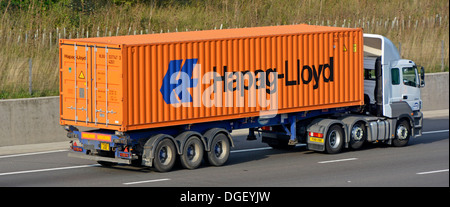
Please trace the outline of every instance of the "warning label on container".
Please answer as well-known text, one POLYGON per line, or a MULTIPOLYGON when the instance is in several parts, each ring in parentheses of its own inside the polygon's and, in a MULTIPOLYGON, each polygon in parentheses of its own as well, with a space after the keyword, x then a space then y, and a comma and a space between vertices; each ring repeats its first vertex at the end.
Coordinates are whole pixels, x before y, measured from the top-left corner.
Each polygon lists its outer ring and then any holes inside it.
POLYGON ((80 79, 85 79, 85 77, 82 71, 81 71, 78 77, 80 79))

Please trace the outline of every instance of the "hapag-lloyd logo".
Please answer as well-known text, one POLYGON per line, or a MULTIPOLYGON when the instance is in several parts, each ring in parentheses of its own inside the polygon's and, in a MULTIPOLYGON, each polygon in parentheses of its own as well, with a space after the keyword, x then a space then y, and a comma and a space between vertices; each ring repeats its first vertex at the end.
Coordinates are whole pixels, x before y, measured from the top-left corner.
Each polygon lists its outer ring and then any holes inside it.
POLYGON ((333 57, 329 57, 329 64, 318 65, 318 67, 305 65, 300 69, 300 60, 297 60, 297 77, 289 77, 288 61, 285 61, 285 74, 278 74, 276 68, 269 68, 264 71, 259 69, 254 71, 244 71, 228 72, 228 67, 223 65, 223 75, 218 74, 215 65, 213 71, 205 73, 201 78, 201 65, 197 63, 199 59, 186 59, 183 64, 183 60, 174 60, 170 61, 169 66, 163 80, 160 90, 165 102, 175 107, 190 107, 192 102, 193 107, 211 107, 244 107, 244 97, 245 91, 248 91, 248 107, 256 107, 256 104, 261 107, 270 109, 259 114, 262 115, 276 115, 278 108, 278 79, 285 79, 283 83, 287 86, 313 83, 313 89, 319 88, 319 82, 322 76, 323 82, 332 82, 334 79, 334 62, 333 57), (202 93, 200 84, 209 85, 202 93), (192 87, 192 94, 188 91, 192 87))
POLYGON ((174 60, 170 61, 168 69, 163 79, 162 85, 160 91, 163 96, 164 101, 168 104, 174 104, 191 102, 193 101, 192 97, 187 89, 189 88, 196 87, 198 83, 198 79, 193 77, 193 71, 198 59, 187 59, 181 69, 181 64, 183 60, 174 60))

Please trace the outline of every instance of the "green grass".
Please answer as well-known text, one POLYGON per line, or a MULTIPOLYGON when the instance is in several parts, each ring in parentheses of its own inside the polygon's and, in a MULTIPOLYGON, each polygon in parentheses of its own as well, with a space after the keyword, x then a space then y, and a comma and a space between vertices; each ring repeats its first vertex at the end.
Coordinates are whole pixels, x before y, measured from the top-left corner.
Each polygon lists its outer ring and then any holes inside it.
POLYGON ((209 1, 187 0, 144 1, 140 0, 116 0, 112 1, 102 0, 30 0, 26 1, 12 0, 0 0, 0 62, 0 98, 11 98, 28 97, 28 59, 33 58, 33 96, 58 95, 58 58, 57 37, 68 38, 92 36, 124 35, 138 33, 151 33, 213 29, 226 28, 234 28, 305 23, 307 24, 332 25, 350 27, 363 27, 365 33, 374 33, 386 36, 397 45, 401 43, 402 57, 413 60, 426 68, 426 72, 441 72, 441 41, 444 40, 445 70, 448 71, 449 33, 449 4, 447 0, 420 1, 410 0, 378 0, 370 1, 348 0, 341 1, 327 0, 213 0, 209 1))
POLYGON ((32 94, 30 94, 28 89, 21 88, 23 89, 10 90, 0 91, 0 99, 4 99, 23 98, 41 97, 48 96, 57 96, 59 95, 59 91, 58 89, 51 91, 40 91, 32 92, 32 94))

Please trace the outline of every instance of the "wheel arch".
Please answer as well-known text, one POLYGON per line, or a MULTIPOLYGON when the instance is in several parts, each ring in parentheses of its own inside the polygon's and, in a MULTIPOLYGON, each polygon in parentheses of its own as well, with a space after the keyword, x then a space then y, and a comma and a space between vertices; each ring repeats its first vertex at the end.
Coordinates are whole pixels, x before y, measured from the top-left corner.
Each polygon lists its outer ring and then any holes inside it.
POLYGON ((322 133, 324 136, 324 143, 320 144, 316 143, 310 141, 309 137, 309 133, 307 133, 307 141, 308 149, 319 151, 325 151, 325 143, 326 135, 328 132, 329 128, 333 126, 333 125, 337 125, 343 128, 344 136, 345 137, 347 136, 348 132, 348 130, 344 122, 338 119, 319 118, 312 121, 307 127, 307 132, 313 132, 322 133))
POLYGON ((213 139, 216 135, 220 133, 225 134, 225 135, 229 140, 231 147, 234 147, 234 143, 231 135, 226 129, 220 128, 213 128, 208 130, 203 134, 203 138, 202 141, 204 142, 205 146, 205 151, 209 151, 211 150, 211 146, 210 146, 213 139))
POLYGON ((187 141, 193 136, 198 137, 201 141, 204 147, 206 147, 206 143, 205 140, 201 134, 197 132, 193 131, 185 131, 175 137, 174 139, 177 150, 178 155, 182 155, 184 146, 187 141))
POLYGON ((364 127, 366 127, 366 131, 367 131, 368 121, 366 116, 359 116, 351 115, 353 116, 349 116, 341 117, 340 119, 342 122, 344 128, 345 128, 344 132, 345 142, 345 148, 348 148, 351 138, 351 132, 354 125, 358 123, 363 123, 364 127))
POLYGON ((155 149, 158 143, 163 140, 166 139, 168 139, 172 141, 175 146, 175 148, 177 148, 177 144, 175 140, 172 136, 165 134, 158 134, 150 137, 146 142, 143 147, 142 160, 142 165, 152 167, 153 163, 153 160, 155 156, 155 149))

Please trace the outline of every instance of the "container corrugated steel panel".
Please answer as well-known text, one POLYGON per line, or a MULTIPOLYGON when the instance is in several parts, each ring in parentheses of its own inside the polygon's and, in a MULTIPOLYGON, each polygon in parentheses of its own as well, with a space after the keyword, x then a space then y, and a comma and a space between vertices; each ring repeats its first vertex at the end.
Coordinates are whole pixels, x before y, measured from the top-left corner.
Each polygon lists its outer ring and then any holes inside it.
POLYGON ((92 127, 123 131, 215 121, 245 117, 259 116, 261 111, 277 108, 277 113, 285 113, 359 105, 363 105, 363 50, 362 29, 357 29, 302 25, 279 26, 143 35, 60 40, 60 98, 61 124, 92 127), (258 100, 271 98, 269 92, 277 92, 277 98, 264 103, 258 100))

